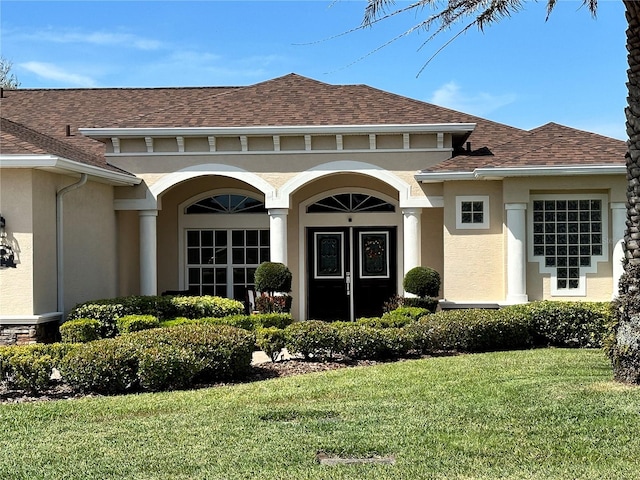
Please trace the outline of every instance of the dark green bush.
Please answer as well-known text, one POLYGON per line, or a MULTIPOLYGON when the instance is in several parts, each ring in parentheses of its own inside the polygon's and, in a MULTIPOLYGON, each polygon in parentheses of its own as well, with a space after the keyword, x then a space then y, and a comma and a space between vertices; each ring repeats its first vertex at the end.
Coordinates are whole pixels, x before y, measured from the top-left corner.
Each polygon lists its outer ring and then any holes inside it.
POLYGON ((257 291, 265 292, 272 296, 276 292, 287 293, 291 291, 292 274, 286 265, 276 262, 264 262, 258 266, 255 272, 255 286, 257 291))
POLYGON ((276 361, 281 352, 286 347, 286 338, 285 331, 276 327, 257 328, 256 335, 256 346, 271 358, 272 362, 276 361))
POLYGON ((356 320, 356 324, 368 326, 376 328, 380 328, 403 327, 410 323, 415 321, 409 317, 397 314, 385 314, 381 317, 360 318, 356 320))
POLYGON ((422 266, 418 266, 413 268, 406 273, 403 282, 404 289, 408 292, 416 295, 421 298, 428 297, 438 297, 441 282, 438 272, 431 268, 422 266))
POLYGON ((11 372, 7 383, 16 388, 28 390, 32 392, 40 390, 49 386, 54 363, 50 355, 33 355, 25 353, 12 356, 8 361, 8 366, 11 372))
POLYGON ((354 323, 342 322, 332 324, 333 328, 337 331, 339 338, 339 353, 347 356, 353 359, 391 359, 406 356, 412 348, 411 338, 405 333, 404 329, 390 327, 380 328, 360 323, 354 323))
POLYGON ((250 332, 232 327, 201 324, 197 325, 182 325, 163 329, 145 330, 123 335, 113 339, 104 339, 81 345, 63 359, 61 370, 64 380, 77 389, 110 394, 124 392, 141 388, 156 390, 189 386, 192 382, 239 378, 249 371, 256 337, 250 332))
POLYGON ((297 322, 292 324, 285 329, 286 341, 286 347, 290 353, 294 354, 298 353, 303 355, 305 359, 327 356, 331 357, 338 347, 338 335, 335 329, 328 323, 316 320, 307 320, 309 321, 297 322))
POLYGON ((513 316, 499 310, 467 309, 440 312, 424 317, 415 324, 407 326, 407 333, 411 336, 416 347, 424 353, 439 351, 451 351, 478 352, 524 348, 530 347, 533 343, 528 321, 522 317, 513 316))
POLYGON ((513 316, 524 317, 530 324, 536 345, 568 347, 602 347, 612 321, 612 311, 610 302, 577 302, 555 301, 540 301, 527 304, 507 307, 502 310, 504 314, 513 316))
POLYGON ((436 298, 430 297, 403 297, 396 295, 383 304, 383 312, 390 312, 399 308, 405 307, 414 308, 422 308, 428 310, 428 312, 433 313, 436 311, 440 301, 436 298))
POLYGON ((81 345, 72 351, 63 359, 60 370, 64 381, 80 391, 92 391, 107 394, 121 393, 137 387, 138 355, 137 346, 129 342, 121 340, 125 337, 103 339, 81 345))
POLYGON ((84 343, 101 338, 102 326, 99 320, 88 318, 79 318, 74 320, 70 320, 60 325, 59 329, 61 336, 61 341, 65 343, 84 343))
POLYGON ((68 344, 59 343, 55 344, 41 344, 19 345, 0 347, 0 382, 5 381, 9 387, 33 390, 44 388, 51 383, 50 378, 54 367, 58 369, 62 359, 67 353, 76 348, 77 344, 68 344))
POLYGON ((196 296, 194 297, 182 296, 171 297, 171 303, 175 311, 175 317, 184 317, 192 319, 210 317, 221 317, 244 314, 244 307, 241 302, 231 299, 221 297, 209 296, 196 296))
POLYGON ((189 348, 176 346, 168 344, 159 344, 140 350, 138 357, 138 370, 137 375, 141 387, 147 390, 154 391, 170 390, 188 387, 192 384, 194 377, 201 371, 201 362, 189 348))
POLYGON ((124 334, 142 330, 151 329, 159 327, 159 321, 154 315, 126 315, 116 320, 117 328, 119 334, 124 334))
POLYGON ((185 324, 201 324, 226 325, 249 330, 255 330, 260 328, 273 327, 284 329, 294 321, 289 313, 272 313, 270 314, 236 315, 219 318, 214 317, 212 318, 188 319, 183 317, 160 322, 160 327, 168 327, 185 324))

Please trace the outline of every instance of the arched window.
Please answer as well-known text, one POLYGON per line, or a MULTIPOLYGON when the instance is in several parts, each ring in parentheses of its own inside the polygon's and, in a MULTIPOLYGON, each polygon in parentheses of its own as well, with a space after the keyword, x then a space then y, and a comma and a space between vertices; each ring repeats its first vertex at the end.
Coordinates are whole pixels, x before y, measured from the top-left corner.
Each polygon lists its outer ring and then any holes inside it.
POLYGON ((379 198, 370 195, 359 193, 345 193, 326 197, 319 201, 312 204, 307 207, 307 213, 326 213, 337 212, 356 213, 395 212, 395 206, 379 198))
POLYGON ((185 214, 224 214, 247 213, 267 213, 264 202, 258 199, 244 195, 234 194, 219 194, 199 200, 185 209, 185 214))

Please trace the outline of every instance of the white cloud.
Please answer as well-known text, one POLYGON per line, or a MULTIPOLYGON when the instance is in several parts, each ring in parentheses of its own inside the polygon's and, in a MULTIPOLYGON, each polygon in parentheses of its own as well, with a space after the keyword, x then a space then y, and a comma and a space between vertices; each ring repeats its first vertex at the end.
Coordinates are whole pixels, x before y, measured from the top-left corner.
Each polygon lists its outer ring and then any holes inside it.
POLYGON ((19 34, 20 38, 26 40, 32 40, 49 42, 54 43, 70 43, 87 44, 103 46, 129 46, 141 50, 156 50, 162 47, 162 42, 123 32, 108 32, 100 31, 92 32, 52 30, 48 29, 32 33, 27 33, 19 34))
POLYGON ((98 86, 97 85, 96 81, 90 77, 73 73, 70 73, 55 65, 47 63, 33 61, 19 64, 18 67, 26 70, 38 76, 48 80, 52 80, 69 85, 86 88, 98 86))
POLYGON ((484 116, 502 107, 512 103, 518 98, 515 94, 509 93, 498 95, 482 92, 470 95, 463 92, 458 84, 452 81, 447 83, 436 90, 431 97, 430 102, 440 106, 479 116, 484 116))

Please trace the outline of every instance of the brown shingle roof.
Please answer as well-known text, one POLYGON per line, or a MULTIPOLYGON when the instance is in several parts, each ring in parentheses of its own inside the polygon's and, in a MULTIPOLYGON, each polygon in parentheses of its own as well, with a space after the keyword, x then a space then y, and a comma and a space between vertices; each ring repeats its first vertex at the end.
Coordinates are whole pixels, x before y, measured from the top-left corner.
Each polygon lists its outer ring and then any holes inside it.
MULTIPOLYGON (((482 166, 496 165, 505 166, 573 164, 606 164, 624 162, 624 142, 552 124, 528 132, 520 129, 362 85, 331 85, 294 74, 290 74, 246 87, 144 88, 75 89, 43 90, 5 90, 0 103, 3 117, 30 130, 63 143, 71 149, 77 159, 93 164, 99 158, 100 166, 106 166, 103 144, 78 133, 77 128, 102 127, 187 127, 296 126, 391 124, 477 123, 476 129, 468 139, 476 150, 489 151, 494 155, 459 155, 436 166, 430 171, 469 171, 482 166), (66 125, 71 125, 71 136, 66 136, 66 125), (75 155, 82 150, 88 157, 75 155)), ((24 148, 24 153, 49 148, 50 143, 34 142, 32 136, 5 132, 3 127, 1 151, 8 154, 24 148)))
POLYGON ((67 142, 52 137, 36 131, 23 125, 14 122, 5 118, 0 118, 0 129, 2 133, 2 154, 49 154, 90 165, 108 169, 112 171, 122 172, 123 171, 111 166, 106 163, 103 155, 98 155, 67 142))
POLYGON ((488 167, 564 166, 579 165, 624 165, 627 148, 625 142, 593 133, 579 130, 554 123, 549 123, 519 135, 514 136, 512 140, 490 148, 490 155, 483 155, 479 152, 460 155, 440 163, 424 172, 471 171, 477 168, 488 167))

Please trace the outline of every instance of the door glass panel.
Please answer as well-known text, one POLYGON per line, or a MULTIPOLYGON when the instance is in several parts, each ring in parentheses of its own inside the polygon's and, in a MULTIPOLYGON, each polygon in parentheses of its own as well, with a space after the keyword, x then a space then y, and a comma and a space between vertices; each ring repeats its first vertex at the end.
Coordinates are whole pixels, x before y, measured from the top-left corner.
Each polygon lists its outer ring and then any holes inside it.
POLYGON ((368 278, 389 278, 388 232, 360 232, 360 276, 368 278))
POLYGON ((315 233, 315 242, 316 246, 315 251, 315 278, 343 278, 343 236, 342 232, 328 232, 326 233, 315 233))

